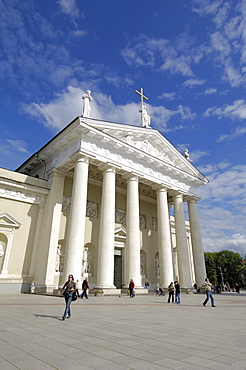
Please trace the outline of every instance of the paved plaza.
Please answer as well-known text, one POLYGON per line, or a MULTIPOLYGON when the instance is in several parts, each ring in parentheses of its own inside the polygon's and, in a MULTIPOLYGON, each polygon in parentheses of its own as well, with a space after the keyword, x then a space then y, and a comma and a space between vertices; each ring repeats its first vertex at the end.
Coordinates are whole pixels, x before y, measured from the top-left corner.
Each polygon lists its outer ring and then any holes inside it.
POLYGON ((245 328, 246 292, 214 294, 216 307, 212 308, 209 303, 207 307, 202 307, 205 294, 181 294, 181 305, 167 304, 167 297, 160 297, 150 293, 146 296, 139 295, 132 299, 126 296, 116 297, 98 297, 90 296, 88 300, 79 299, 72 304, 72 316, 69 320, 59 321, 64 309, 64 301, 62 297, 23 294, 17 295, 1 295, 0 302, 1 325, 0 330, 0 370, 19 369, 23 370, 60 369, 76 370, 81 369, 119 370, 136 369, 215 369, 219 370, 246 369, 246 333, 245 328))

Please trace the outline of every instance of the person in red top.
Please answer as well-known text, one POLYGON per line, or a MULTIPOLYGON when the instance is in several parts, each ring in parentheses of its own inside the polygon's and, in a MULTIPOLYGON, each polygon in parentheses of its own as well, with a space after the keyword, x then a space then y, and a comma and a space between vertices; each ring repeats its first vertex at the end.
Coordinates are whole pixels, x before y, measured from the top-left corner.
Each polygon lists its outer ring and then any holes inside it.
POLYGON ((130 298, 133 298, 135 296, 134 289, 135 285, 132 279, 131 278, 129 285, 130 294, 130 298))

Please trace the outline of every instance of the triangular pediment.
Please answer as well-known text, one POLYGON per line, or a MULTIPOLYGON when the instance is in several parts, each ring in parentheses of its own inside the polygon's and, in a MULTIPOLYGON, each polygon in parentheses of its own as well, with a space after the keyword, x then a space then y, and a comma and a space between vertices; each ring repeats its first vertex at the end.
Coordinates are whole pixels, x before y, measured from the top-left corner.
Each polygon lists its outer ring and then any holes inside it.
POLYGON ((0 226, 3 227, 7 227, 18 228, 22 225, 7 213, 3 213, 1 214, 0 215, 0 226))
POLYGON ((201 180, 206 182, 206 179, 194 165, 164 136, 156 129, 139 127, 130 125, 114 123, 92 119, 82 119, 86 124, 91 126, 107 135, 112 137, 122 143, 144 154, 149 156, 151 162, 157 160, 171 166, 171 168, 183 171, 190 175, 197 177, 201 180))
POLYGON ((114 233, 115 237, 116 238, 125 239, 126 237, 126 229, 123 227, 118 227, 120 228, 116 228, 114 233))

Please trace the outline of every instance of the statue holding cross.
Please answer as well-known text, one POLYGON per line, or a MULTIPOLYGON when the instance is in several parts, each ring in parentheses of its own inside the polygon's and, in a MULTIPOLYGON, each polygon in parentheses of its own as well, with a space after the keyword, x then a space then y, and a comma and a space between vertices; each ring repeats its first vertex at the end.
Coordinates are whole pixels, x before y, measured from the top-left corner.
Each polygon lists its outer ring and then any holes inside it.
POLYGON ((150 118, 151 118, 148 114, 146 107, 144 104, 144 99, 147 100, 149 99, 147 97, 143 95, 143 87, 142 89, 141 87, 140 92, 136 90, 134 91, 140 95, 140 108, 139 112, 141 113, 141 119, 142 127, 144 127, 148 128, 150 125, 150 118))

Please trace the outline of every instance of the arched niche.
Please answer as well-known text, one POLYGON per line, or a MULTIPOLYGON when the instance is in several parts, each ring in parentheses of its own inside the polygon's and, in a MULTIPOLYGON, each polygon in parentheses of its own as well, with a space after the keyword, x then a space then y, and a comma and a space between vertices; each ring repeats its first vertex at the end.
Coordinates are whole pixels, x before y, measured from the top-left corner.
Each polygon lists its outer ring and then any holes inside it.
POLYGON ((1 271, 3 267, 4 255, 5 255, 8 241, 8 239, 6 235, 0 232, 0 271, 1 271))

